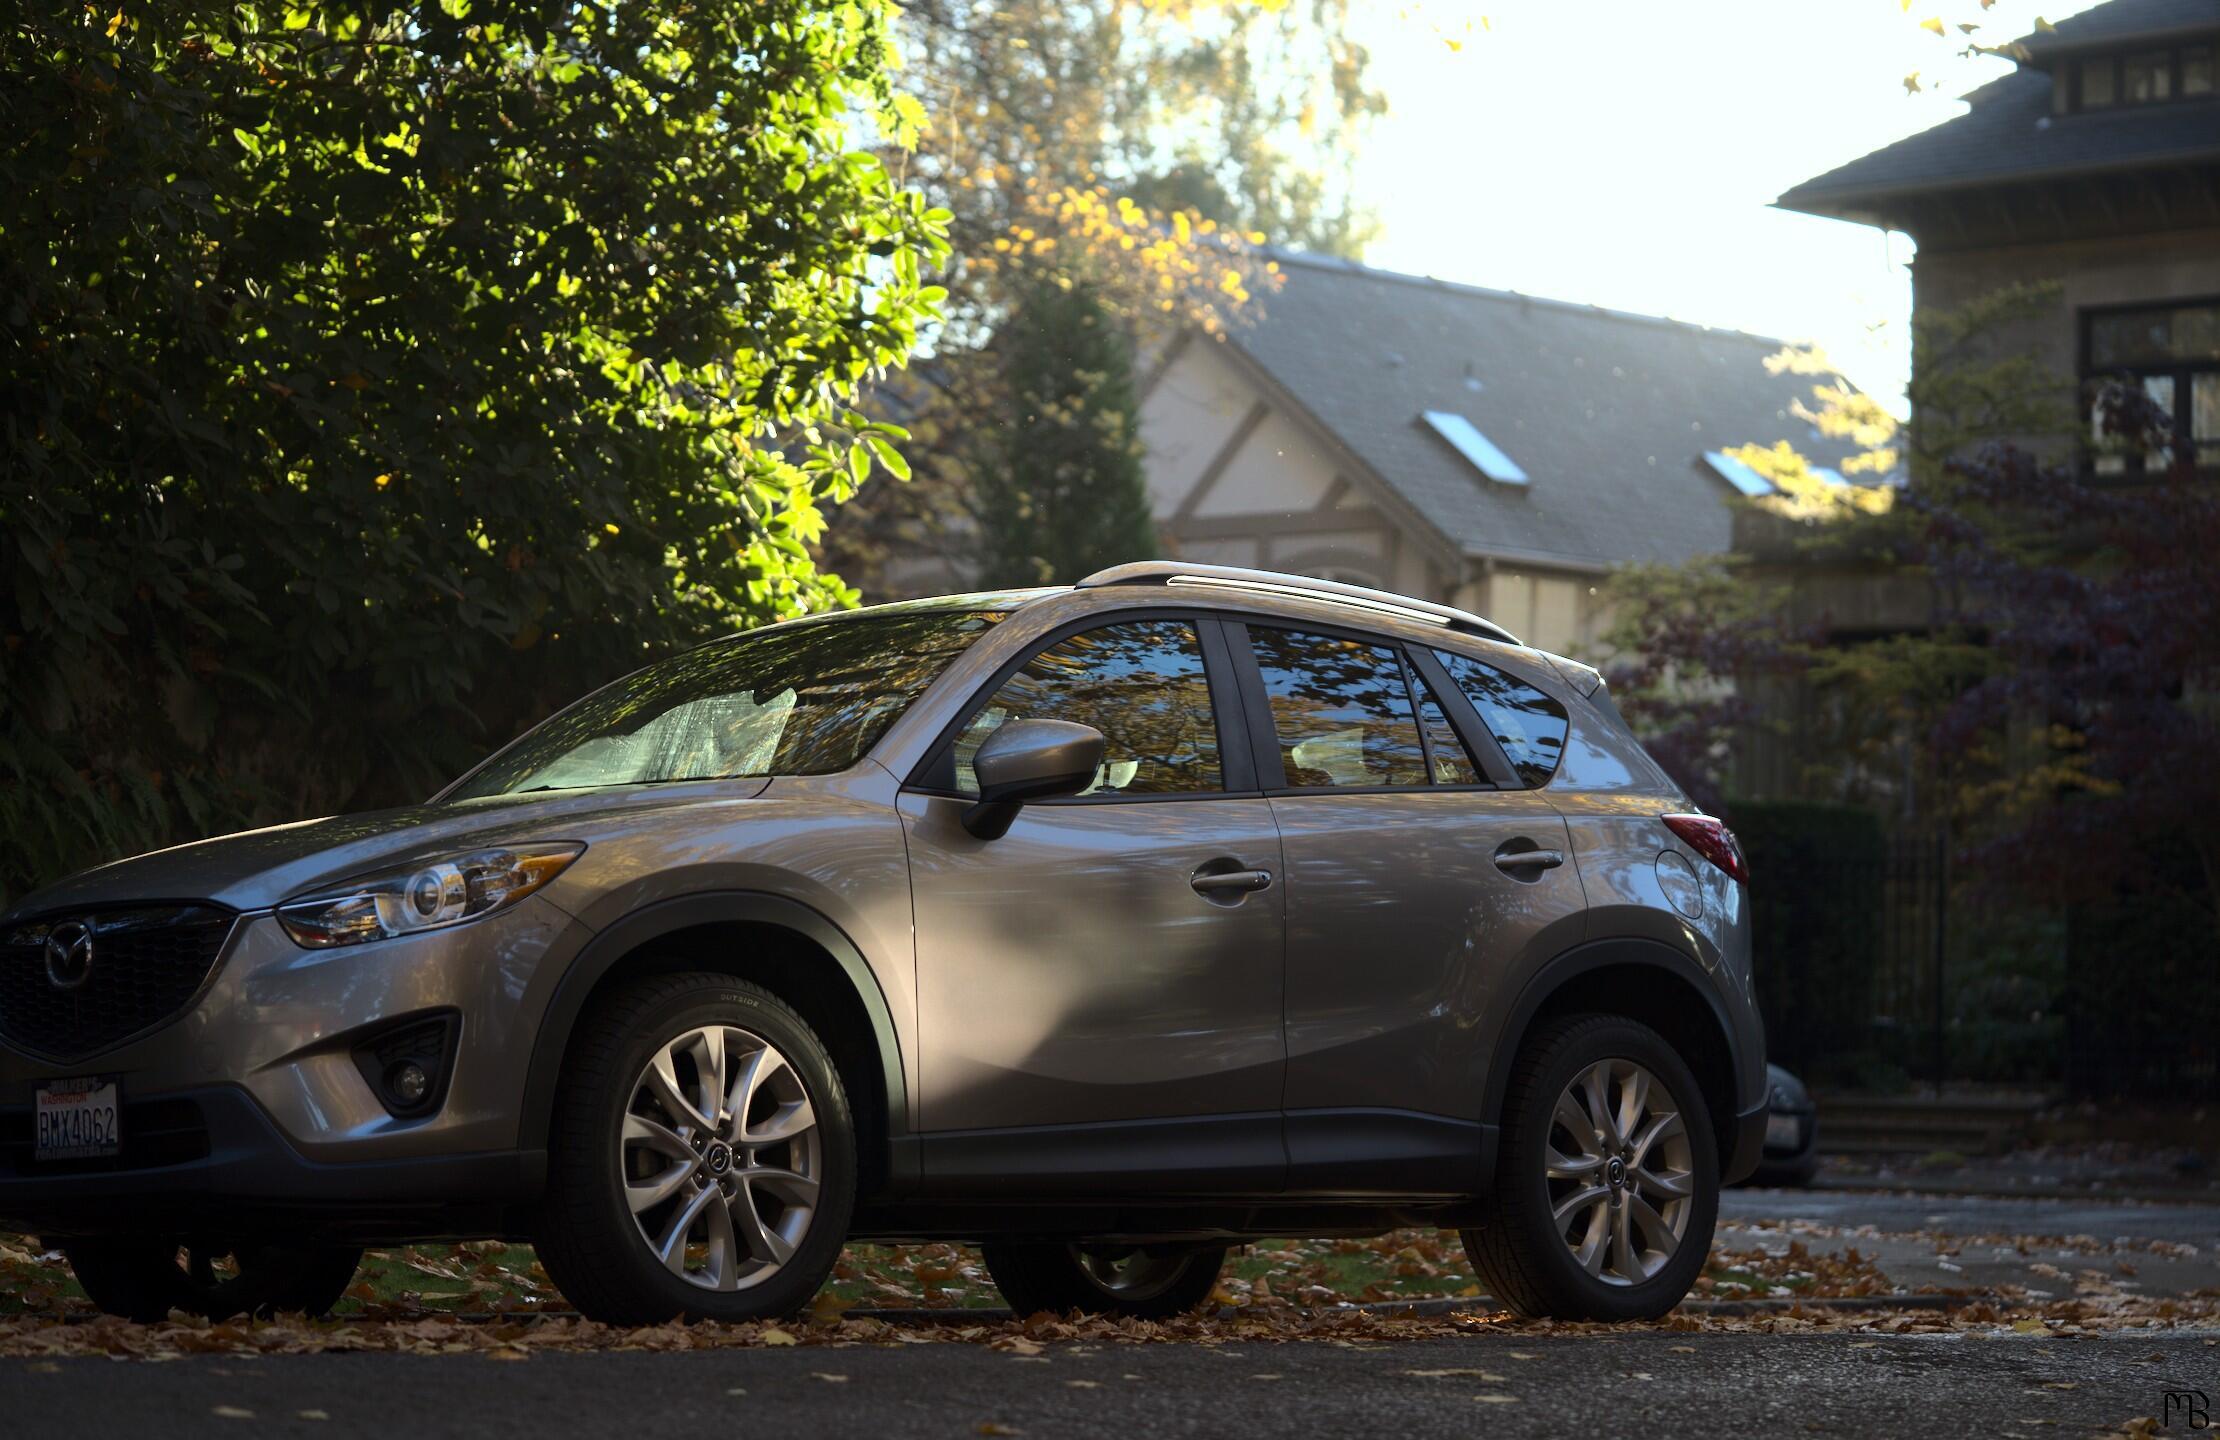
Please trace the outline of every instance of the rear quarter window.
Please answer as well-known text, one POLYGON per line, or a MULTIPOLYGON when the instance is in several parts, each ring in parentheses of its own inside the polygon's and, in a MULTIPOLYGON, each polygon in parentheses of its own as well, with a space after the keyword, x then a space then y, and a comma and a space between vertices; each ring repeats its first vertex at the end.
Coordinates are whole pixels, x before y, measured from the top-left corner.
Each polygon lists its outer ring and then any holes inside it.
POLYGON ((1567 742, 1568 710, 1552 696, 1495 667, 1463 655, 1437 650, 1434 654, 1486 724, 1524 786, 1535 789, 1547 785, 1558 769, 1567 742))

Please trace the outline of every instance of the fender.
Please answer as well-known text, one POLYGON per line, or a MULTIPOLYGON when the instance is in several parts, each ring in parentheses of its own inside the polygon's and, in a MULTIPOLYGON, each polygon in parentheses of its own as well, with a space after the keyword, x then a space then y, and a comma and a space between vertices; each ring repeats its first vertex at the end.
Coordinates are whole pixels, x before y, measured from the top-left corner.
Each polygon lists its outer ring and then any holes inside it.
MULTIPOLYGON (((1490 1057, 1484 1091, 1484 1116, 1497 1125, 1517 1044, 1549 997, 1572 978, 1609 966, 1637 964, 1655 967, 1683 980, 1706 1002, 1726 1044, 1736 1091, 1733 1107, 1738 1114, 1747 1109, 1751 1098, 1743 1094, 1741 1038, 1718 993, 1718 986, 1693 958, 1663 943, 1638 938, 1610 938, 1577 945, 1541 965, 1523 986, 1501 1025, 1492 1032, 1503 1038, 1490 1057)), ((1731 1136, 1721 1136, 1722 1149, 1733 1141, 1731 1136)))
MULTIPOLYGON (((857 946, 836 924, 806 904, 768 892, 714 891, 665 899, 627 914, 589 939, 559 980, 535 1037, 525 1089, 520 1139, 527 1145, 543 1145, 550 1126, 563 1056, 590 993, 623 957, 656 938, 690 928, 723 923, 771 924, 801 934, 822 947, 838 963, 869 1017, 884 1082, 888 1139, 906 1134, 909 1113, 906 1082, 897 1034, 883 990, 857 946)), ((894 1146, 898 1158, 910 1147, 894 1146)))

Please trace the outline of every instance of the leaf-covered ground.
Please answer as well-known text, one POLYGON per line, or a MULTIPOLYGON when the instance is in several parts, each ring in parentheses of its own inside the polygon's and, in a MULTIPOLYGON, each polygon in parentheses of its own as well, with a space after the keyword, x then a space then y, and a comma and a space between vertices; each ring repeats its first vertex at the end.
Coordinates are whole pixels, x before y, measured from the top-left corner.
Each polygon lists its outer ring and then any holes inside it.
MULTIPOLYGON (((1214 1300, 1222 1307, 1318 1306, 1483 1295, 1456 1237, 1450 1232, 1412 1229, 1363 1240, 1268 1240, 1237 1250, 1230 1258, 1214 1300)), ((409 1246, 370 1251, 338 1315, 385 1319, 442 1314, 474 1316, 562 1312, 568 1308, 527 1246, 483 1242, 458 1246, 409 1246)), ((856 1307, 950 1309, 1001 1307, 1004 1303, 974 1248, 950 1244, 858 1245, 846 1249, 819 1303, 837 1312, 856 1307)), ((1846 1256, 1817 1253, 1791 1238, 1776 1246, 1736 1251, 1717 1248, 1697 1293, 1722 1298, 1887 1294, 1890 1282, 1852 1248, 1846 1256)), ((60 1257, 22 1236, 0 1236, 0 1316, 32 1315, 61 1318, 93 1313, 60 1257)))
MULTIPOLYGON (((849 1247, 831 1283, 805 1315, 779 1323, 611 1329, 569 1313, 528 1250, 498 1243, 374 1251, 338 1314, 319 1322, 292 1317, 211 1325, 178 1316, 162 1325, 137 1325, 96 1314, 68 1278, 66 1266, 22 1237, 0 1237, 0 1356, 99 1354, 154 1360, 195 1353, 285 1353, 321 1349, 483 1354, 516 1361, 543 1349, 681 1350, 753 1346, 973 1343, 1024 1354, 1059 1341, 1186 1342, 1313 1340, 1358 1343, 1486 1331, 1550 1334, 1604 1334, 1623 1327, 1526 1321, 1484 1309, 1428 1316, 1354 1307, 1353 1302, 1480 1294, 1453 1234, 1412 1230, 1364 1241, 1268 1241, 1235 1256, 1211 1304, 1195 1315, 1155 1323, 1051 1317, 964 1319, 961 1311, 999 1306, 1001 1300, 972 1249, 950 1245, 849 1247)), ((2067 1334, 2126 1328, 2220 1327, 2220 1295, 2147 1298, 2087 1270, 2069 1298, 2039 1298, 2021 1291, 1962 1298, 1950 1310, 1890 1308, 1886 1299, 1903 1295, 1857 1248, 1815 1227, 1797 1227, 1742 1249, 1717 1248, 1693 1298, 1768 1300, 1767 1310, 1685 1308, 1658 1324, 1668 1330, 1832 1330, 1880 1335, 1956 1330, 2067 1334), (1846 1298, 1860 1308, 1829 1308, 1824 1302, 1846 1298)))

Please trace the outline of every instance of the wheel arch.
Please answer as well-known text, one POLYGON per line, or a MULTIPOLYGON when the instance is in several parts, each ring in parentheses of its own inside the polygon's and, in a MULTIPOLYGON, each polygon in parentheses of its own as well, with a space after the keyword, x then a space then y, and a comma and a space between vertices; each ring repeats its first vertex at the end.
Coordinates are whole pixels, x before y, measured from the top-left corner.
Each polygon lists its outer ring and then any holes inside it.
POLYGON ((1509 1012, 1488 1066, 1483 1114, 1499 1127, 1513 1061, 1535 1026, 1557 1016, 1580 1013, 1617 1014, 1657 1029, 1684 1059, 1697 1079, 1718 1145, 1722 1175, 1735 1175, 1739 1144, 1738 1118, 1743 1108, 1735 1030, 1714 985, 1693 959, 1666 945, 1650 940, 1622 938, 1588 942, 1556 956, 1527 981, 1509 1012))
POLYGON ((859 1195, 900 1187, 906 1177, 893 1172, 915 1148, 890 1143, 907 1131, 908 1095, 897 1030, 883 990, 861 951, 840 927, 808 904, 766 892, 720 891, 669 898, 630 912, 595 935, 564 971, 535 1036, 525 1085, 520 1139, 527 1148, 547 1144, 565 1052, 594 999, 609 988, 648 975, 694 970, 723 973, 762 984, 795 1008, 824 1038, 847 1091, 858 1129, 859 1195))

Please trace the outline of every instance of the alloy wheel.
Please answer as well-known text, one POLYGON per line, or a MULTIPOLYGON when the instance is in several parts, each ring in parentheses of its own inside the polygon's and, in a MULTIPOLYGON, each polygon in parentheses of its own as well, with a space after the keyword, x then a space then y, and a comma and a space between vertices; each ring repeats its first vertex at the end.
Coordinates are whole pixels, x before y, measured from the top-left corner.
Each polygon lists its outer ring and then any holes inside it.
POLYGON ((634 1083, 617 1140, 625 1197, 641 1239, 663 1267, 694 1286, 719 1291, 747 1290, 775 1274, 795 1255, 814 1219, 824 1174, 821 1142, 812 1104, 793 1065, 766 1040, 744 1029, 719 1025, 689 1030, 656 1050, 634 1083))
POLYGON ((1585 1272, 1611 1285, 1632 1286, 1653 1277, 1670 1262, 1686 1232, 1695 1193, 1693 1152, 1677 1100, 1655 1075, 1630 1059, 1605 1059, 1583 1070, 1562 1092, 1552 1114, 1545 1159, 1550 1206, 1556 1231, 1585 1272))

